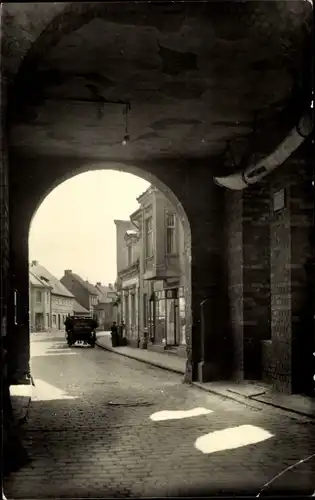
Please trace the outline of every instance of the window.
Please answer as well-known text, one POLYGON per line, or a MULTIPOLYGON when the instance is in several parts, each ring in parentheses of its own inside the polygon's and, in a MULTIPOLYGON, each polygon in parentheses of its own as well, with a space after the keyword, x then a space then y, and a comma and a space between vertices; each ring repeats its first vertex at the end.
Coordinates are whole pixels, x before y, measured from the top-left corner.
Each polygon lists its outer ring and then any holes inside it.
POLYGON ((132 264, 133 260, 133 249, 131 244, 129 244, 128 247, 128 266, 130 266, 132 264))
POLYGON ((153 256, 153 221, 152 217, 150 217, 145 220, 145 258, 149 258, 153 256))
POLYGON ((175 229, 176 219, 175 214, 171 214, 167 213, 166 218, 166 253, 168 254, 172 254, 176 253, 176 234, 175 229))
POLYGON ((56 316, 54 313, 53 318, 53 324, 55 327, 56 323, 56 316))
POLYGON ((136 325, 136 301, 135 299, 136 297, 134 293, 132 293, 131 296, 131 325, 134 326, 136 325))
POLYGON ((148 299, 147 294, 144 294, 143 297, 143 315, 144 327, 145 329, 148 325, 148 299))
POLYGON ((156 299, 155 304, 155 342, 158 344, 163 344, 165 340, 166 334, 166 307, 165 295, 164 291, 160 291, 155 294, 156 299))
POLYGON ((17 292, 18 291, 14 290, 14 324, 17 325, 17 292))
POLYGON ((36 304, 41 304, 42 300, 42 295, 41 291, 36 291, 36 304))

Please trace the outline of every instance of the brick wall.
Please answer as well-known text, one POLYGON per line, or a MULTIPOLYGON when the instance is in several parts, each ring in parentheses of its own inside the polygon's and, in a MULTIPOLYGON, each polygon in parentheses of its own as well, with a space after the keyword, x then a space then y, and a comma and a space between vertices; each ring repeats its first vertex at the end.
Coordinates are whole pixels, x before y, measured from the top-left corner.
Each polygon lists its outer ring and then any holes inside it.
POLYGON ((310 282, 311 274, 306 270, 312 256, 312 244, 314 203, 311 180, 312 176, 312 166, 308 158, 305 148, 286 162, 281 169, 270 177, 271 197, 275 191, 284 187, 286 191, 286 208, 278 213, 273 213, 271 217, 271 302, 272 356, 269 360, 268 375, 273 381, 274 388, 281 392, 307 392, 307 382, 311 383, 311 374, 307 372, 311 364, 311 357, 314 326, 313 320, 314 294, 314 281, 310 282))

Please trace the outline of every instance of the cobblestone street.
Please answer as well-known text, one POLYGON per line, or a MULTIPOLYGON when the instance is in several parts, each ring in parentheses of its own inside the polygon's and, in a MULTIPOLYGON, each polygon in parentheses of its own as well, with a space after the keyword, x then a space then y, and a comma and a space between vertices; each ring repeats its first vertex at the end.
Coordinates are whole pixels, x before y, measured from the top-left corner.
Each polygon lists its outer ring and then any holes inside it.
MULTIPOLYGON (((210 394, 183 383, 181 376, 100 349, 80 346, 68 348, 62 335, 48 334, 32 334, 32 371, 36 384, 25 434, 25 441, 32 460, 30 464, 11 476, 3 485, 6 498, 43 498, 205 495, 214 494, 258 494, 266 484, 287 468, 315 453, 314 425, 304 417, 291 418, 283 411, 267 407, 262 411, 210 394), (182 411, 182 414, 160 413, 169 411, 182 411)), ((280 476, 261 492, 261 496, 272 493, 298 493, 311 494, 314 490, 314 460, 310 459, 280 476)))

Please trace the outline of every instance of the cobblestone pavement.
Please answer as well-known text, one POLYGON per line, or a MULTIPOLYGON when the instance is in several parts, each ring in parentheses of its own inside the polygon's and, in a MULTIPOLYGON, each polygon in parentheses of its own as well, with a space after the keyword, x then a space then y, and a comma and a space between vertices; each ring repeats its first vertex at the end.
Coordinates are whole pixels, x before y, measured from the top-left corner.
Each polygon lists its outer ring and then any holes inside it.
POLYGON ((181 376, 100 349, 80 346, 67 348, 63 336, 53 337, 49 334, 32 334, 32 369, 36 385, 28 422, 25 431, 25 442, 32 459, 31 463, 7 479, 3 485, 6 498, 56 498, 150 496, 185 496, 219 494, 258 494, 267 483, 280 474, 261 494, 298 492, 308 494, 314 493, 315 464, 312 459, 295 466, 281 476, 281 472, 315 452, 314 425, 304 417, 292 418, 282 411, 268 407, 260 411, 183 384, 181 376), (204 408, 212 412, 184 418, 171 419, 156 412, 193 410, 198 413, 197 408, 204 408), (259 440, 258 432, 268 434, 265 440, 250 445, 251 438, 259 440), (201 437, 209 434, 212 439, 207 442, 201 437))

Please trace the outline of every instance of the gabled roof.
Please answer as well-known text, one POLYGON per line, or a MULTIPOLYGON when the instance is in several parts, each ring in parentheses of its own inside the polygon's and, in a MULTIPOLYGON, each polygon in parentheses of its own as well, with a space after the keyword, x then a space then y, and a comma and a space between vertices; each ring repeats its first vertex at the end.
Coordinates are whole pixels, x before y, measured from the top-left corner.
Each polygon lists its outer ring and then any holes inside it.
POLYGON ((85 289, 89 291, 90 294, 94 295, 98 295, 98 291, 97 290, 92 284, 87 281, 84 281, 79 275, 75 273, 69 272, 68 274, 75 280, 81 284, 85 289))
POLYGON ((137 202, 141 204, 146 197, 152 193, 157 191, 157 189, 151 184, 144 192, 137 197, 137 202))
POLYGON ((106 303, 110 303, 112 302, 112 298, 108 298, 107 294, 109 293, 107 292, 112 292, 116 290, 114 290, 108 286, 98 285, 97 283, 96 287, 95 287, 98 292, 98 294, 99 302, 103 304, 106 303))
POLYGON ((52 289, 52 286, 47 283, 46 281, 42 280, 30 271, 29 272, 29 280, 31 285, 39 287, 48 288, 52 289))
POLYGON ((73 298, 74 296, 58 279, 54 276, 43 266, 37 263, 36 265, 32 264, 30 267, 30 272, 37 277, 36 278, 45 283, 52 288, 51 293, 57 295, 65 297, 69 297, 73 298))
POLYGON ((90 312, 80 304, 79 304, 77 300, 75 298, 74 302, 74 306, 73 307, 74 313, 82 313, 89 314, 90 312))

